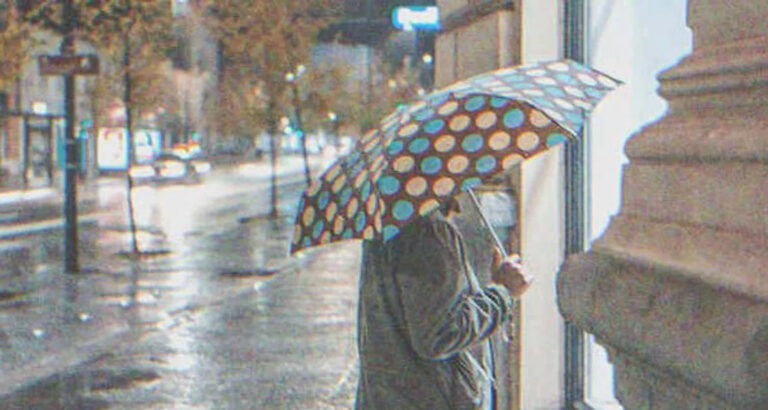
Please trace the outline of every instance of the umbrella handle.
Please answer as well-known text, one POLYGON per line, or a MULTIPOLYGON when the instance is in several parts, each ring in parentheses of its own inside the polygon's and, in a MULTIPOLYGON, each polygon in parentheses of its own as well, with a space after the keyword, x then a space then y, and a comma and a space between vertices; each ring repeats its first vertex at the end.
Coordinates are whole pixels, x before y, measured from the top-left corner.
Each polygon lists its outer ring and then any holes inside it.
POLYGON ((467 191, 473 203, 477 209, 481 217, 483 223, 489 231, 501 254, 502 258, 507 258, 508 256, 507 252, 505 247, 488 220, 482 209, 482 207, 477 197, 472 189, 468 189, 467 191))

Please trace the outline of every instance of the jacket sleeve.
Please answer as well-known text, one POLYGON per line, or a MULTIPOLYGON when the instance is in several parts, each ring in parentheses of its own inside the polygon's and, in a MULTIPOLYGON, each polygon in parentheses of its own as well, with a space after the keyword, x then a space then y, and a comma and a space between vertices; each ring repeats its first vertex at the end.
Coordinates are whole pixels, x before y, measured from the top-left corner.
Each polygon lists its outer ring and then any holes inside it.
POLYGON ((410 243, 406 249, 401 249, 394 275, 401 299, 407 331, 413 348, 422 357, 433 359, 445 359, 489 337, 508 318, 511 304, 511 299, 506 289, 501 286, 491 285, 473 293, 468 282, 461 241, 455 229, 446 222, 439 221, 420 233, 418 240, 410 243))

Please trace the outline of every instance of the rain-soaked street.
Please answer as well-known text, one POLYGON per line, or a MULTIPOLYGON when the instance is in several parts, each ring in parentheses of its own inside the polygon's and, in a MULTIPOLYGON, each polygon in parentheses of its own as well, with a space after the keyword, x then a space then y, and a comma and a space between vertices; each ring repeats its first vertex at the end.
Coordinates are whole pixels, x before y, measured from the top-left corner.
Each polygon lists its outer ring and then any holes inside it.
POLYGON ((198 185, 145 186, 134 190, 139 243, 143 256, 135 261, 125 255, 130 248, 122 180, 103 180, 90 194, 96 203, 95 223, 81 225, 81 275, 66 275, 61 272, 61 236, 50 232, 2 243, 10 249, 24 249, 17 253, 17 269, 1 272, 3 294, 0 300, 0 342, 2 349, 0 396, 4 408, 351 408, 354 398, 356 359, 354 332, 359 245, 350 242, 291 259, 287 254, 296 202, 303 185, 300 175, 285 175, 280 190, 280 220, 262 217, 269 208, 269 186, 263 169, 255 165, 217 170, 198 185))

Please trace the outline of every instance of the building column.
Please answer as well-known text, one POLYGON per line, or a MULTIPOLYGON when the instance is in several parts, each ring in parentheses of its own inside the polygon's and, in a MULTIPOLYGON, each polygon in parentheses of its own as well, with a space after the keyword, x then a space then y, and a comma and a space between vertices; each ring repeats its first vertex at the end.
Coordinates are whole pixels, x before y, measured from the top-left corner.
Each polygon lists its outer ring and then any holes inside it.
POLYGON ((659 76, 661 96, 669 102, 668 114, 631 137, 625 148, 630 163, 624 167, 621 208, 602 237, 593 243, 590 252, 569 259, 558 276, 558 302, 562 316, 593 335, 607 348, 615 367, 615 388, 617 397, 627 409, 728 408, 751 409, 768 408, 768 30, 768 1, 688 0, 688 24, 694 32, 694 53, 659 76))

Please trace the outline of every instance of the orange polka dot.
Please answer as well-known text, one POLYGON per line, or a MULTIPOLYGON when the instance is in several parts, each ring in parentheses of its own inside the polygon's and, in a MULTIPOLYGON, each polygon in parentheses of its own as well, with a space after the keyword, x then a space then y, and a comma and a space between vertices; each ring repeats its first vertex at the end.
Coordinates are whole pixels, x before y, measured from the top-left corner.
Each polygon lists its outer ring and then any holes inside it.
POLYGON ((314 207, 311 206, 307 206, 304 211, 302 215, 302 221, 305 226, 310 226, 314 220, 315 216, 315 211, 314 207))
POLYGON ((312 197, 316 196, 320 190, 322 186, 322 182, 317 180, 313 180, 307 189, 307 196, 312 197))
POLYGON ((357 212, 358 211, 359 203, 358 199, 353 197, 347 205, 346 209, 346 213, 347 217, 351 219, 357 212))
POLYGON ((454 174, 459 174, 464 172, 469 166, 469 162, 468 158, 462 155, 456 155, 458 156, 451 157, 447 163, 447 167, 450 172, 454 174))
POLYGON ((502 131, 499 131, 493 134, 492 134, 488 141, 488 144, 491 149, 498 151, 506 149, 511 143, 511 139, 510 135, 506 132, 502 131))
POLYGON ((370 240, 374 238, 375 232, 373 227, 371 226, 367 226, 364 231, 363 234, 363 238, 367 240, 370 240))
POLYGON ((418 131, 419 126, 415 123, 410 123, 400 128, 399 132, 398 130, 398 135, 402 137, 406 137, 410 136, 414 134, 418 131))
POLYGON ((401 173, 406 173, 412 170, 415 163, 413 157, 407 156, 401 156, 392 161, 392 166, 395 171, 401 173))
POLYGON ((439 137, 434 141, 434 146, 437 151, 442 153, 451 151, 456 145, 456 140, 454 136, 445 134, 439 137))
POLYGON ((453 114, 457 110, 459 105, 458 102, 454 101, 450 101, 443 104, 443 105, 438 108, 438 114, 442 115, 443 116, 447 116, 453 114))
POLYGON ((346 182, 347 179, 345 175, 342 174, 334 181, 332 186, 332 190, 334 193, 338 193, 342 188, 346 182))
POLYGON ((439 179, 434 183, 433 190, 434 193, 439 196, 446 196, 451 194, 456 185, 453 179, 446 177, 444 177, 439 179))
POLYGON ((532 110, 529 117, 531 124, 539 128, 547 126, 551 124, 551 120, 542 112, 538 110, 532 110))
POLYGON ((377 202, 376 198, 374 195, 370 196, 366 203, 366 211, 369 216, 372 215, 375 211, 377 207, 377 202))
POLYGON ((336 216, 337 210, 337 205, 335 202, 331 202, 326 209, 325 213, 326 221, 329 222, 336 216))
POLYGON ((331 239, 331 233, 328 231, 324 231, 321 236, 320 239, 319 243, 321 244, 325 244, 330 243, 331 239))
POLYGON ((452 118, 449 124, 450 129, 454 131, 462 131, 466 129, 470 125, 471 121, 470 117, 466 115, 459 115, 452 118))
POLYGON ((339 215, 335 218, 334 223, 333 230, 334 234, 339 235, 340 235, 344 228, 344 223, 345 221, 343 217, 339 215))
POLYGON ((507 156, 502 160, 502 169, 507 170, 512 167, 522 162, 524 158, 522 155, 518 154, 511 154, 507 156))
POLYGON ((414 177, 407 182, 405 188, 407 193, 412 196, 416 197, 422 195, 426 191, 427 187, 427 182, 425 178, 421 177, 414 177))
POLYGON ((356 177, 354 182, 354 186, 356 189, 361 187, 367 179, 369 175, 369 171, 365 169, 363 169, 360 174, 356 177))
POLYGON ((325 180, 329 182, 333 181, 338 175, 341 170, 341 163, 337 163, 331 167, 326 173, 324 177, 325 180))
POLYGON ((477 117, 475 122, 477 126, 482 129, 487 129, 493 126, 497 123, 497 115, 492 111, 487 111, 482 113, 477 117))
POLYGON ((293 240, 293 244, 296 245, 300 243, 302 232, 302 228, 300 224, 295 224, 294 227, 293 240))
POLYGON ((422 203, 419 208, 419 215, 424 216, 430 213, 439 207, 440 203, 436 200, 431 198, 422 203))
POLYGON ((517 141, 517 146, 521 149, 525 151, 531 151, 538 147, 540 142, 540 138, 536 133, 528 131, 523 133, 518 136, 517 141))

